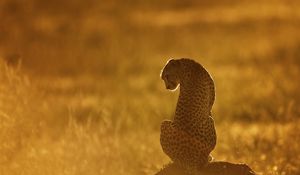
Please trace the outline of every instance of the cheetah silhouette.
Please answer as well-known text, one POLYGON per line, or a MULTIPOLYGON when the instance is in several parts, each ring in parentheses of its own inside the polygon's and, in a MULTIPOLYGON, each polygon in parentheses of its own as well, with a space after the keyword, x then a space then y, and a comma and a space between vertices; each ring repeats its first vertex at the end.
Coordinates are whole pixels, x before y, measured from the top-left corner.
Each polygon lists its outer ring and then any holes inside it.
POLYGON ((161 75, 162 80, 165 82, 166 89, 174 91, 179 87, 180 92, 173 121, 169 120, 162 121, 160 140, 162 148, 165 154, 167 154, 175 164, 179 165, 187 169, 199 169, 208 164, 211 151, 215 148, 216 142, 216 133, 214 125, 214 121, 212 118, 211 111, 215 98, 215 91, 214 82, 212 78, 202 65, 190 59, 183 58, 181 59, 172 59, 168 61, 162 70, 161 75))

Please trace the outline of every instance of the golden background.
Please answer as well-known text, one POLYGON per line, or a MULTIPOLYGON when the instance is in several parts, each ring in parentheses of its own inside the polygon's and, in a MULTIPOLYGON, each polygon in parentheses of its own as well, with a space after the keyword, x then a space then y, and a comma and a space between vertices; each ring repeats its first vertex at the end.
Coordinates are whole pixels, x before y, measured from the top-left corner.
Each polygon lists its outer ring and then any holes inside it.
POLYGON ((175 108, 178 92, 172 93, 168 92, 159 76, 161 69, 169 58, 193 58, 206 67, 214 79, 216 87, 216 100, 213 111, 218 137, 217 147, 212 154, 216 160, 247 163, 257 172, 267 175, 279 174, 286 175, 300 174, 300 138, 299 127, 300 105, 299 81, 300 69, 300 2, 295 0, 223 0, 213 1, 171 0, 133 1, 51 0, 1 0, 0 5, 0 175, 21 174, 60 174, 73 175, 80 174, 147 175, 153 174, 169 162, 169 158, 163 154, 159 141, 160 124, 162 120, 172 118, 175 108))

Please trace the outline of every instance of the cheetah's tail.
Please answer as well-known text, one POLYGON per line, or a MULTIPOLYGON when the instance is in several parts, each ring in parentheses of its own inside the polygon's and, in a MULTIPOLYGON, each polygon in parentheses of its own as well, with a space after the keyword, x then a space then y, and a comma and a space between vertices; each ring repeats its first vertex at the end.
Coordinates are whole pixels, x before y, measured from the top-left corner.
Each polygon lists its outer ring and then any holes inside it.
POLYGON ((215 160, 213 156, 210 154, 208 157, 208 162, 213 162, 215 160))

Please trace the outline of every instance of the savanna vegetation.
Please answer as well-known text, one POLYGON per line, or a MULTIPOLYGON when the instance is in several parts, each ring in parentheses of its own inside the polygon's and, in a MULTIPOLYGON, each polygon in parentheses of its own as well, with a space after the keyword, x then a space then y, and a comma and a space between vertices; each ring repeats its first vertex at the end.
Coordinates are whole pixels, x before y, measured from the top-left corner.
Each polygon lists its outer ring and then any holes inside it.
POLYGON ((175 108, 178 92, 168 92, 159 76, 160 70, 168 59, 184 57, 194 58, 208 69, 215 81, 217 93, 213 113, 217 129, 218 139, 216 148, 212 154, 216 160, 247 163, 258 173, 268 175, 300 175, 300 134, 299 130, 300 116, 300 81, 300 2, 293 0, 254 0, 191 1, 167 0, 162 2, 157 0, 147 1, 95 1, 89 0, 83 1, 1 0, 0 6, 0 175, 62 174, 71 175, 80 174, 147 175, 153 174, 171 160, 163 154, 159 141, 160 124, 162 120, 172 118, 175 108))

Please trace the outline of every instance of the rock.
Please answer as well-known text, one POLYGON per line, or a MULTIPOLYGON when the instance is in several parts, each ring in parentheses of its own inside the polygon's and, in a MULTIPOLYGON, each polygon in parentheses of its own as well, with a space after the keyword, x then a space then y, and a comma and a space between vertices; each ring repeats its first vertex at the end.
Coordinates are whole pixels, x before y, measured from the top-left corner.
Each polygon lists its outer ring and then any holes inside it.
MULTIPOLYGON (((222 161, 213 161, 215 162, 211 162, 200 170, 195 174, 193 175, 255 175, 254 171, 247 165, 245 164, 236 164, 228 162, 222 161)), ((169 163, 171 164, 165 166, 162 170, 155 174, 156 175, 190 175, 184 169, 173 163, 169 163)))

